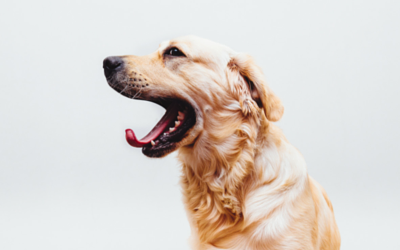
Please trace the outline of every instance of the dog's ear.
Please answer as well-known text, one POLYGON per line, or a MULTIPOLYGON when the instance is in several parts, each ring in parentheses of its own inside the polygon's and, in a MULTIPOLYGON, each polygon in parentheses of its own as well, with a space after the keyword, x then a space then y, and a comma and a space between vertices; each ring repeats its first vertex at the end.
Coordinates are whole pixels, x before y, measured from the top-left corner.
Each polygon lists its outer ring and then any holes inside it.
POLYGON ((228 64, 228 74, 227 72, 228 82, 233 92, 239 95, 239 100, 243 111, 245 115, 254 111, 256 105, 264 110, 266 116, 269 121, 277 121, 283 116, 284 108, 280 100, 271 90, 267 85, 264 79, 264 76, 261 69, 256 65, 251 57, 245 54, 237 54, 231 58, 228 64))

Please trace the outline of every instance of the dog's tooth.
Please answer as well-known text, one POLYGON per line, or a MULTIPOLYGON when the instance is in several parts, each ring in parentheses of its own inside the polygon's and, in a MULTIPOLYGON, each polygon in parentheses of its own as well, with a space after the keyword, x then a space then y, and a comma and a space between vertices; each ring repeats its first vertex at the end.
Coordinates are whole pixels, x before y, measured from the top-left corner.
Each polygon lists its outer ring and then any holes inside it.
POLYGON ((169 132, 171 132, 175 131, 175 127, 170 127, 169 132))
POLYGON ((177 118, 179 121, 184 119, 184 113, 183 113, 179 111, 178 110, 178 114, 177 118))
POLYGON ((181 122, 179 121, 175 121, 175 127, 179 126, 181 122))
POLYGON ((168 135, 168 133, 164 133, 164 136, 168 135))
POLYGON ((154 146, 156 144, 152 139, 151 141, 151 145, 154 146))

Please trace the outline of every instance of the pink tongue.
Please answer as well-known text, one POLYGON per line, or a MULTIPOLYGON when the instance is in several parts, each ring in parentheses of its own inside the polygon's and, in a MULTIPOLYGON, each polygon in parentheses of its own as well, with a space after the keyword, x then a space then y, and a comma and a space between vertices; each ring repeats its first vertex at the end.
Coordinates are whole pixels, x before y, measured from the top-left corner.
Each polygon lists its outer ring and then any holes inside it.
POLYGON ((172 103, 168 108, 166 112, 159 122, 157 124, 145 137, 140 140, 137 139, 134 133, 131 129, 126 129, 126 139, 129 144, 134 147, 142 147, 147 144, 156 139, 167 127, 170 124, 176 119, 178 113, 179 107, 177 103, 172 103))

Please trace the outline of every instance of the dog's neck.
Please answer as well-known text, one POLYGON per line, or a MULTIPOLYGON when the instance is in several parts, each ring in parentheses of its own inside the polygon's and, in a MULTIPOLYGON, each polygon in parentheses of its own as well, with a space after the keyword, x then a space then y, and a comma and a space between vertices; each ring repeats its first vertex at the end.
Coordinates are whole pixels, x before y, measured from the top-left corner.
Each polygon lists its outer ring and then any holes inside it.
POLYGON ((247 193, 253 188, 262 177, 263 172, 253 166, 261 145, 267 143, 270 125, 265 116, 261 115, 251 119, 247 119, 245 123, 241 120, 236 122, 232 120, 226 127, 215 124, 208 124, 213 129, 205 129, 194 145, 180 149, 179 158, 182 163, 182 169, 183 173, 181 181, 186 209, 191 213, 198 228, 200 239, 218 238, 225 234, 235 225, 242 222, 242 214, 243 202, 247 193), (208 218, 214 218, 213 222, 208 218))

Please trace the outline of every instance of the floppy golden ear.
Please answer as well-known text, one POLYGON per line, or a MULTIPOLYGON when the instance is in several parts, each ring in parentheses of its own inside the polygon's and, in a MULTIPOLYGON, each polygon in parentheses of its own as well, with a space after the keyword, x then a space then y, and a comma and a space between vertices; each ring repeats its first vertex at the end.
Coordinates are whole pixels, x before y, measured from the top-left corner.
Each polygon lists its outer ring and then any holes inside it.
POLYGON ((258 107, 263 108, 266 116, 269 121, 277 121, 283 116, 284 108, 280 100, 267 85, 264 79, 264 76, 261 70, 254 62, 250 56, 243 54, 239 54, 234 56, 228 64, 228 82, 230 82, 232 88, 241 96, 239 99, 245 114, 249 112, 254 112, 254 103, 258 105, 258 107), (251 101, 248 99, 251 98, 251 101))

